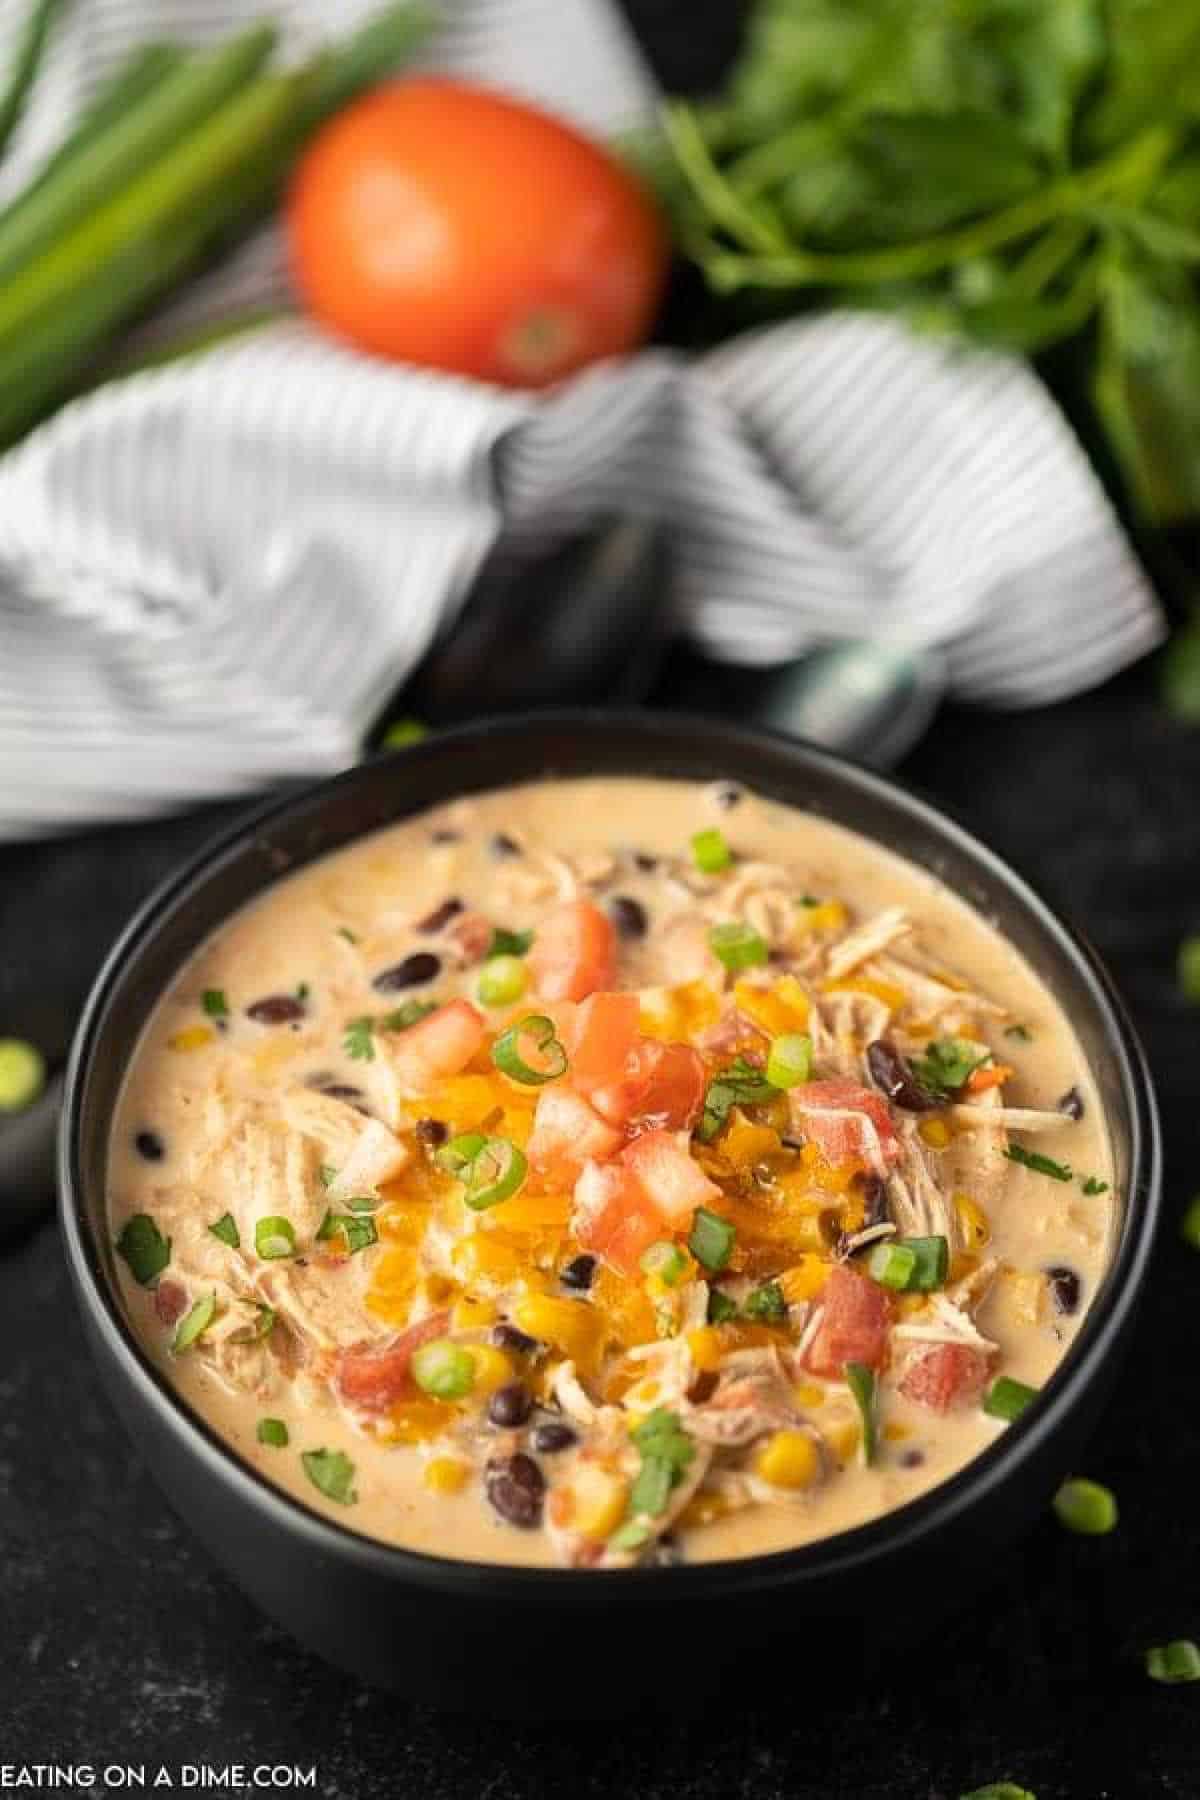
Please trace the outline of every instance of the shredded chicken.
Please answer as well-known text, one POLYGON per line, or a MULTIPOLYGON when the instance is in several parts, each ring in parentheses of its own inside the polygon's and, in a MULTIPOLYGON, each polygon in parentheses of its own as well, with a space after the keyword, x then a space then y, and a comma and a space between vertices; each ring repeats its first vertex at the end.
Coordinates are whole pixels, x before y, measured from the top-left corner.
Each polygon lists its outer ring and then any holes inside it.
POLYGON ((827 964, 829 976, 834 979, 840 979, 899 939, 910 934, 913 928, 907 911, 900 906, 886 909, 843 937, 830 952, 827 964))

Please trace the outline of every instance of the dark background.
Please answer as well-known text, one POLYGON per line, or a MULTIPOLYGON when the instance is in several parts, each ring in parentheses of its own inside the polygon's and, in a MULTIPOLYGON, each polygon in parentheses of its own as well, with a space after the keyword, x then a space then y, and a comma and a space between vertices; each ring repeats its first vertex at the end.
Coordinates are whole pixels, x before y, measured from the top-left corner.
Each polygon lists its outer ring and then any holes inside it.
MULTIPOLYGON (((1179 997, 1173 967, 1179 937, 1200 927, 1200 737, 1164 715, 1150 664, 1065 707, 1002 717, 946 710, 901 774, 955 809, 1075 917, 1108 960, 1144 1034, 1159 1087, 1167 1135, 1168 1218, 1136 1344, 1085 1468, 1117 1492, 1122 1524, 1104 1541, 1071 1538, 1047 1516, 1026 1546, 994 1569, 989 1599, 868 1691, 849 1673, 818 1694, 798 1673, 792 1706, 614 1728, 505 1725, 439 1717, 358 1685, 299 1650, 247 1604, 169 1513, 107 1409, 84 1353, 54 1228, 47 1224, 0 1256, 0 1762, 318 1762, 321 1795, 509 1800, 546 1794, 711 1800, 949 1800, 990 1780, 1014 1779, 1044 1800, 1200 1796, 1200 1688, 1157 1688, 1142 1671, 1143 1648, 1174 1636, 1200 1636, 1200 1553, 1195 1325, 1200 1260, 1179 1241, 1174 1222, 1199 1182, 1195 1091, 1200 1015, 1179 997)), ((161 824, 0 851, 0 1030, 70 1012, 123 919, 158 879, 237 810, 225 806, 161 824)), ((740 7, 731 0, 625 0, 664 82, 700 86, 720 71, 736 43, 740 7)), ((717 706, 722 684, 680 653, 659 683, 661 704, 717 706)), ((878 1604, 921 1608, 922 1594, 891 1591, 878 1604)), ((520 1655, 497 1619, 496 1657, 520 1655)), ((687 293, 672 312, 688 330, 687 293)), ((772 1663, 788 1652, 763 1642, 772 1663)))

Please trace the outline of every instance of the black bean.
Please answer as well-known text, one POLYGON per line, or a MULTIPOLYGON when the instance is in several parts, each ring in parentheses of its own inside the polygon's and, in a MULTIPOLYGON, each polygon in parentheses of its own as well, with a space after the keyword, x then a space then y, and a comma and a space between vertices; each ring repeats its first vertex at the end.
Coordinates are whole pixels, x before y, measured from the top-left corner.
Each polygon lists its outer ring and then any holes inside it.
POLYGON ((485 1468, 485 1486, 488 1500, 496 1512, 509 1523, 521 1529, 535 1529, 541 1522, 545 1480, 536 1462, 522 1451, 508 1457, 490 1459, 485 1468))
POLYGON ((502 860, 518 856, 522 853, 518 843, 509 835, 501 832, 493 835, 490 841, 489 848, 491 855, 498 860, 502 860))
POLYGON ((924 1452, 917 1448, 909 1448, 901 1453, 899 1461, 903 1467, 914 1468, 923 1465, 925 1458, 924 1452))
POLYGON ((867 1048, 866 1057, 869 1072, 875 1084, 894 1104, 911 1111, 928 1111, 936 1104, 920 1086, 908 1065, 894 1046, 882 1039, 873 1041, 867 1048))
POLYGON ((487 1414, 489 1421, 500 1429, 515 1429, 524 1424, 532 1409, 532 1397, 523 1382, 513 1381, 495 1390, 489 1400, 487 1414))
POLYGON ((609 911, 620 937, 635 939, 645 936, 648 926, 647 914, 643 905, 631 896, 617 895, 609 902, 609 911))
POLYGON ((541 1454, 555 1454, 571 1448, 577 1441, 577 1434, 571 1426, 559 1420, 547 1420, 536 1426, 531 1436, 532 1447, 541 1454))
POLYGON ((431 1118, 422 1118, 416 1122, 415 1134, 419 1142, 428 1150, 436 1150, 447 1142, 450 1134, 449 1128, 444 1122, 431 1118))
POLYGON ((858 1181, 863 1200, 864 1211, 862 1229, 869 1228, 887 1222, 888 1216, 886 1183, 877 1175, 868 1174, 859 1176, 858 1181))
POLYGON ((1077 1087, 1073 1086, 1061 1096, 1057 1104, 1057 1109, 1065 1115, 1075 1121, 1080 1121, 1084 1117, 1085 1106, 1077 1087))
POLYGON ((413 986, 426 984, 437 978, 441 971, 441 960, 431 952, 416 952, 381 972, 373 980, 372 985, 376 991, 383 993, 398 992, 413 986))
POLYGON ((589 1254, 580 1254, 567 1263, 559 1272, 559 1278, 564 1286, 586 1292, 591 1286, 595 1275, 596 1257, 589 1254))
POLYGON ((723 810, 730 810, 739 804, 744 797, 743 790, 734 783, 723 783, 718 788, 714 796, 717 806, 723 810))
POLYGON ((272 995, 256 1001, 245 1009, 248 1016, 257 1022, 266 1025, 292 1024, 305 1018, 305 1007, 299 999, 292 995, 272 995))
POLYGON ((538 1340, 506 1322, 502 1322, 492 1327, 491 1340, 494 1345, 517 1355, 529 1355, 538 1348, 538 1340))
POLYGON ((1046 1269, 1046 1276, 1055 1310, 1061 1315, 1072 1316, 1078 1309, 1081 1292, 1081 1281, 1079 1275, 1069 1267, 1060 1265, 1046 1269))
POLYGON ((638 870, 645 873, 655 872, 659 867, 659 859, 653 854, 638 850, 632 853, 632 861, 638 870))
POLYGON ((424 933, 436 933, 441 931, 447 923, 464 910, 464 902, 456 896, 449 897, 418 923, 416 929, 424 933))
POLYGON ((146 1161, 156 1162, 163 1160, 166 1154, 165 1144, 159 1134, 149 1129, 144 1129, 137 1132, 134 1139, 135 1148, 146 1161))

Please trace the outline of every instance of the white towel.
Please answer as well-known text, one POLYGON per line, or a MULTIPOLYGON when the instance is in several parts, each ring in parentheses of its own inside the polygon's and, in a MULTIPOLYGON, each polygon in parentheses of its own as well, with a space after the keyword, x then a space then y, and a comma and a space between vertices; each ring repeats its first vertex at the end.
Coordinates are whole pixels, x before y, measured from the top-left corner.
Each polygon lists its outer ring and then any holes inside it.
MULTIPOLYGON (((765 665, 843 637, 877 636, 941 648, 954 693, 999 707, 1047 703, 1100 681, 1153 646, 1163 633, 1159 610, 1082 449, 1026 364, 917 337, 890 318, 844 313, 806 318, 736 339, 697 362, 658 349, 589 371, 546 397, 518 395, 361 356, 300 323, 283 323, 185 364, 134 376, 70 405, 0 461, 0 839, 142 814, 255 788, 278 776, 327 773, 356 759, 364 730, 464 597, 483 558, 505 531, 529 548, 603 512, 654 514, 670 528, 684 626, 711 656, 765 665)), ((448 25, 424 52, 423 63, 504 85, 602 134, 649 118, 656 89, 612 0, 448 0, 448 25)), ((263 11, 261 0, 75 0, 0 179, 0 199, 47 155, 68 116, 141 38, 214 39, 263 11)), ((158 330, 287 297, 278 231, 268 229, 166 310, 158 330)), ((335 13, 326 0, 276 0, 289 54, 311 45, 335 13)), ((0 56, 28 1, 0 0, 0 56)), ((371 10, 372 0, 338 0, 339 32, 371 10)))

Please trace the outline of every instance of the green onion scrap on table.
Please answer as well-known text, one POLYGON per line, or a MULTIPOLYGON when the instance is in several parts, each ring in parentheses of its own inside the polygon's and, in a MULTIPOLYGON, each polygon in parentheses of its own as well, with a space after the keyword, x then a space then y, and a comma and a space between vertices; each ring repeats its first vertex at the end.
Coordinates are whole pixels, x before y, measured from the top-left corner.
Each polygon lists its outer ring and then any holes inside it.
MULTIPOLYGON (((303 63, 281 68, 274 60, 277 31, 265 21, 216 46, 197 50, 166 43, 140 45, 101 87, 50 159, 0 211, 0 449, 9 445, 87 383, 118 335, 172 288, 247 233, 276 203, 298 154, 314 131, 345 103, 401 66, 429 28, 430 14, 410 2, 386 8, 303 63)), ((0 148, 26 105, 59 7, 35 0, 10 73, 0 77, 0 148)))
POLYGON ((800 304, 841 304, 900 313, 919 326, 1034 355, 1068 343, 1111 454, 1145 520, 1166 524, 1200 511, 1200 13, 1177 0, 972 0, 956 6, 914 6, 910 0, 756 0, 740 55, 723 90, 704 103, 671 103, 660 135, 633 148, 669 208, 677 240, 721 298, 727 323, 794 312, 800 304))

